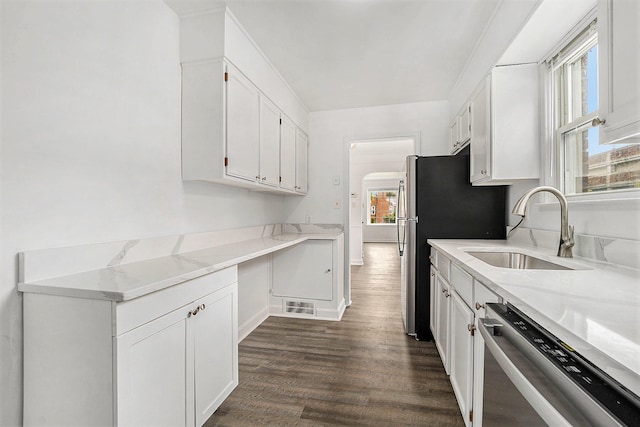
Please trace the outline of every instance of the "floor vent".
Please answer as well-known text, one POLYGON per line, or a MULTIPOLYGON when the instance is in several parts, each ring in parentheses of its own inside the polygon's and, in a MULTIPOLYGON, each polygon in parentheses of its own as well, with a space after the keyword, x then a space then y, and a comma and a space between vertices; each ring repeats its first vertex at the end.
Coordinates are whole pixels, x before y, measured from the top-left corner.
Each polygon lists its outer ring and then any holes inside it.
POLYGON ((290 313, 305 314, 314 315, 316 314, 315 307, 314 303, 307 302, 289 301, 285 301, 285 312, 290 313))

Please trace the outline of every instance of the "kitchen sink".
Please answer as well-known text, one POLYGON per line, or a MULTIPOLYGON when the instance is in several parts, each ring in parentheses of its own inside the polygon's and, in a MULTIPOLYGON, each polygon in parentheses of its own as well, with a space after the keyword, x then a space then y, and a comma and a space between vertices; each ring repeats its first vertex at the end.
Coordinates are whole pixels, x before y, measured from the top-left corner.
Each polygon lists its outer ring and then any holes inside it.
POLYGON ((484 262, 496 267, 515 269, 555 270, 573 270, 572 268, 561 265, 532 256, 517 252, 492 252, 468 251, 467 253, 484 262))

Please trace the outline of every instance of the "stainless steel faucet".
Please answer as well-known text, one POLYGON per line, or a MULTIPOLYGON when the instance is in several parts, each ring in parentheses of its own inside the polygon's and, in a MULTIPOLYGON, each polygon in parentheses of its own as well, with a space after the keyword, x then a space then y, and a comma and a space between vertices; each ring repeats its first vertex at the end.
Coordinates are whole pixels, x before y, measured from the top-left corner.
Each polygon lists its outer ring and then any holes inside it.
POLYGON ((568 224, 568 208, 567 201, 563 194, 555 188, 548 186, 540 186, 527 191, 516 203, 512 211, 513 214, 525 217, 527 203, 533 194, 545 191, 550 193, 556 196, 560 204, 561 216, 561 229, 559 246, 557 256, 568 258, 572 258, 572 248, 575 244, 574 239, 574 227, 569 225, 568 224))

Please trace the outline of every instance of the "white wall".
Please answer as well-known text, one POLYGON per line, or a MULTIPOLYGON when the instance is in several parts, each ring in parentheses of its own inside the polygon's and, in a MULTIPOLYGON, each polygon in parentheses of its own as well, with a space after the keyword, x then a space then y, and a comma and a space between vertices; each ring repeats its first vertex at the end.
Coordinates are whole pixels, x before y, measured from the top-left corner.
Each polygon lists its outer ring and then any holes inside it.
MULTIPOLYGON (((349 190, 346 186, 349 181, 349 141, 403 136, 420 134, 420 155, 440 155, 448 153, 448 103, 444 101, 435 101, 374 107, 316 112, 310 113, 309 124, 308 176, 309 180, 308 194, 303 198, 286 198, 283 205, 288 215, 287 222, 304 222, 307 216, 313 223, 333 223, 347 225, 349 212, 348 207, 350 203, 349 190), (334 177, 339 179, 340 185, 333 185, 334 177), (333 208, 337 200, 340 205, 339 209, 333 208)), ((349 234, 345 234, 345 266, 349 265, 351 256, 349 234)), ((349 285, 350 269, 345 268, 345 287, 349 285)), ((345 296, 347 304, 351 303, 350 289, 346 289, 345 296)))
POLYGON ((345 224, 347 220, 349 197, 346 186, 349 181, 348 139, 369 139, 420 134, 420 155, 442 155, 448 153, 448 105, 446 101, 438 101, 353 109, 313 112, 309 116, 309 189, 306 197, 285 199, 285 211, 289 213, 288 222, 304 222, 305 216, 310 215, 311 222, 345 224), (340 185, 332 185, 335 176, 340 177, 340 185), (340 201, 341 209, 334 209, 333 205, 336 200, 340 201))
POLYGON ((450 119, 454 117, 486 74, 493 68, 509 45, 515 38, 531 15, 543 0, 504 0, 497 8, 491 20, 476 45, 461 74, 449 95, 450 119))
POLYGON ((16 254, 21 251, 43 248, 249 226, 283 221, 282 196, 274 196, 206 183, 182 183, 180 175, 180 82, 178 17, 160 0, 138 1, 0 1, 2 53, 0 227, 0 425, 21 425, 22 365, 22 300, 16 289, 16 254))
MULTIPOLYGON (((569 219, 569 224, 575 226, 575 233, 601 237, 640 240, 640 199, 621 199, 614 194, 610 200, 593 202, 585 201, 578 201, 569 197, 568 207, 569 219)), ((559 205, 552 196, 545 201, 539 196, 534 196, 529 202, 527 209, 527 217, 521 226, 525 227, 554 231, 560 231, 560 212, 559 205)), ((508 211, 510 212, 517 201, 525 192, 539 184, 538 180, 528 180, 509 187, 508 196, 508 211)), ((515 215, 509 215, 508 223, 513 226, 522 218, 515 215)))

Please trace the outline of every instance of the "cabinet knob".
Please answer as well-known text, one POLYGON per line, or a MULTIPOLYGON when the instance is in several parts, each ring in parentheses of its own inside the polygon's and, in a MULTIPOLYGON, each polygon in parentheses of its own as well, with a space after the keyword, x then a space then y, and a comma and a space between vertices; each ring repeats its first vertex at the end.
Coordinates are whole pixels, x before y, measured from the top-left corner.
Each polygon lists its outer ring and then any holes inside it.
POLYGON ((476 310, 479 310, 485 307, 485 305, 478 302, 476 302, 475 305, 476 310))
POLYGON ((262 179, 261 178, 258 174, 255 178, 258 180, 262 179))
POLYGON ((204 303, 200 305, 199 308, 200 310, 204 311, 206 307, 206 306, 204 303))
POLYGON ((200 306, 199 306, 194 309, 189 311, 187 315, 187 317, 189 317, 197 315, 200 310, 200 306))
POLYGON ((591 123, 592 126, 595 127, 599 125, 605 125, 606 123, 606 119, 601 119, 598 117, 597 117, 593 119, 591 123))
POLYGON ((330 273, 331 271, 331 269, 328 269, 324 272, 326 273, 330 273))
POLYGON ((445 296, 446 298, 450 297, 450 293, 446 291, 445 292, 445 296))
POLYGON ((262 181, 264 181, 268 178, 265 176, 263 178, 262 176, 262 181))

